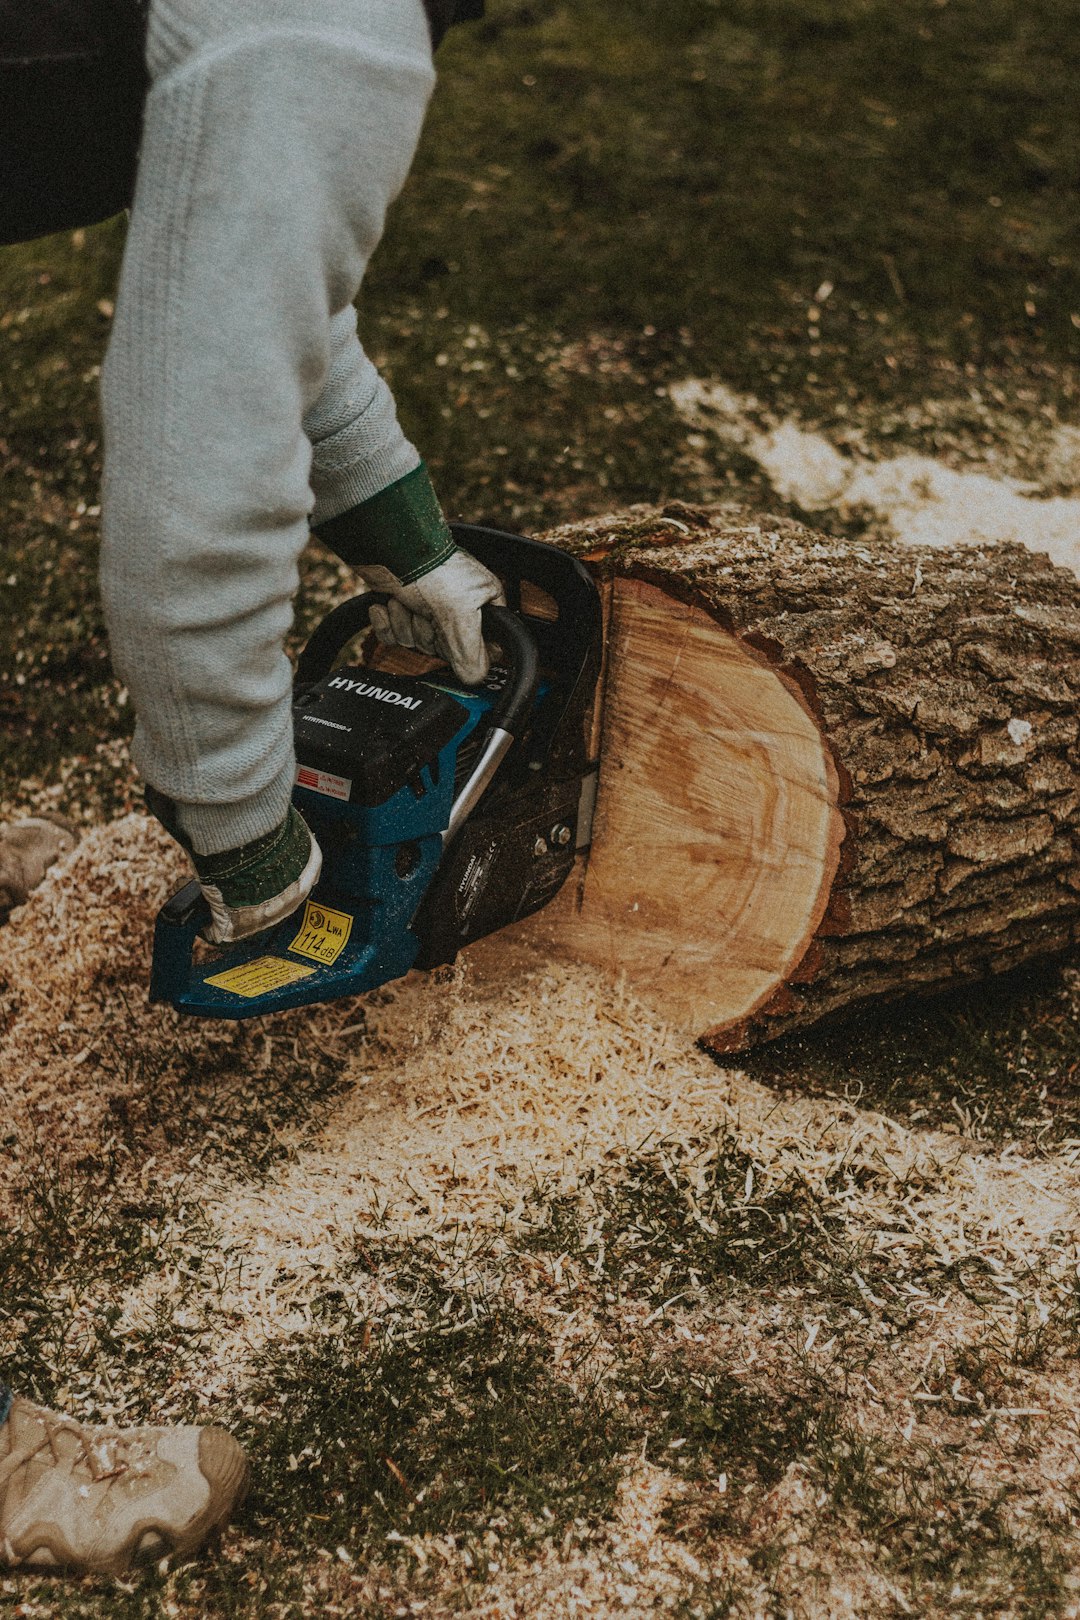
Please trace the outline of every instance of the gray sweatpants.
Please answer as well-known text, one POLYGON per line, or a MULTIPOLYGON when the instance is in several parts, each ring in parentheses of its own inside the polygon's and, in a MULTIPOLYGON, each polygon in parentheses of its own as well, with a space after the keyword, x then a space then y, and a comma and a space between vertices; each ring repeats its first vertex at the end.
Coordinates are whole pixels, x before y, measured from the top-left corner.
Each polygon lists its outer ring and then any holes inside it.
POLYGON ((423 0, 152 0, 148 44, 151 81, 136 191, 102 386, 105 435, 102 589, 115 667, 130 690, 137 720, 133 756, 143 778, 178 803, 182 827, 201 853, 228 850, 271 831, 286 813, 294 771, 290 709, 291 668, 283 650, 309 524, 329 518, 409 472, 420 459, 397 422, 392 396, 360 349, 352 304, 388 209, 408 173, 435 76, 423 0))

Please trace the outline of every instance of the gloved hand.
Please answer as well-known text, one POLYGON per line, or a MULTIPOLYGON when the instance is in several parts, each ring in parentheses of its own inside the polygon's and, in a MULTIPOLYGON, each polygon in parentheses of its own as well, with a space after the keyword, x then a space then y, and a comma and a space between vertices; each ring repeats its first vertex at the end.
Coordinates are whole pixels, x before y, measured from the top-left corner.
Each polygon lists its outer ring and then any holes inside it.
POLYGON ((413 648, 431 656, 445 657, 460 680, 472 686, 485 680, 490 662, 481 627, 481 609, 486 603, 505 604, 504 594, 498 578, 467 552, 454 547, 447 559, 413 582, 405 585, 387 566, 371 563, 358 566, 356 572, 370 589, 390 594, 389 604, 372 609, 370 623, 381 643, 413 648))
POLYGON ((489 660, 481 629, 481 608, 488 603, 505 604, 500 582, 478 560, 457 547, 424 462, 374 496, 317 525, 315 533, 354 569, 367 588, 391 595, 390 605, 372 611, 371 626, 382 643, 402 646, 447 659, 462 682, 478 685, 488 674, 489 660))
POLYGON ((296 911, 313 889, 321 873, 322 853, 305 820, 291 804, 282 823, 268 834, 226 852, 214 854, 197 853, 182 826, 177 803, 148 784, 144 784, 147 807, 189 855, 212 919, 201 931, 201 937, 212 944, 225 944, 241 940, 273 927, 296 911))

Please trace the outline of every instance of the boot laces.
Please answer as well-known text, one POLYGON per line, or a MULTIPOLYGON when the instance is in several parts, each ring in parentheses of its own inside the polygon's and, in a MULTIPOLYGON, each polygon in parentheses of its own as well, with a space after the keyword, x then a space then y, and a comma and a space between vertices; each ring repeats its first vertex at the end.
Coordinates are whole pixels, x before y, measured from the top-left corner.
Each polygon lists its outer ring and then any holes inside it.
POLYGON ((28 1436, 0 1460, 0 1505, 5 1487, 13 1476, 48 1449, 54 1465, 66 1467, 73 1477, 84 1468, 92 1485, 104 1485, 107 1492, 118 1479, 129 1473, 144 1474, 150 1471, 152 1462, 146 1447, 134 1437, 86 1426, 40 1408, 34 1412, 34 1423, 28 1436), (66 1457, 60 1446, 61 1438, 70 1435, 76 1439, 77 1447, 66 1457))

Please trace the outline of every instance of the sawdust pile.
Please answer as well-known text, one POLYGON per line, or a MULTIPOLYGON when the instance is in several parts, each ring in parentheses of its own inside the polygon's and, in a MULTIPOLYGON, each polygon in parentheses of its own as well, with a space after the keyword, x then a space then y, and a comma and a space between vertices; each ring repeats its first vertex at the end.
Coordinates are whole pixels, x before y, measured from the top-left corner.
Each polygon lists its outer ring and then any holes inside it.
MULTIPOLYGON (((1027 1265, 1054 1233, 1070 1227, 1080 1206, 1080 1173, 1073 1165, 990 1152, 958 1135, 917 1129, 835 1099, 778 1095, 698 1053, 680 1032, 592 969, 545 962, 532 972, 470 984, 467 966, 448 981, 418 975, 364 999, 267 1022, 252 1048, 264 1073, 284 1050, 313 1063, 332 1041, 344 1068, 344 1092, 315 1122, 304 1118, 279 1132, 280 1156, 264 1178, 203 1172, 199 1196, 216 1229, 228 1284, 210 1312, 208 1352, 220 1378, 257 1345, 305 1323, 308 1301, 364 1233, 440 1236, 514 1221, 535 1194, 577 1193, 599 1172, 615 1174, 629 1154, 660 1145, 705 1176, 718 1136, 731 1135, 753 1159, 760 1186, 793 1174, 840 1203, 852 1222, 877 1229, 897 1261, 932 1238, 943 1265, 976 1251, 1007 1267, 1027 1265)), ((46 1140, 50 1154, 72 1159, 110 1144, 118 1088, 156 1049, 179 1050, 176 1015, 146 1004, 145 985, 154 913, 183 872, 183 862, 155 823, 135 815, 92 833, 47 879, 0 937, 6 1027, 0 1050, 1 1103, 18 1141, 0 1169, 0 1197, 13 1186, 46 1140)), ((222 1064, 224 1041, 240 1031, 191 1020, 181 1028, 185 1073, 222 1064)), ((137 1317, 140 1300, 170 1284, 158 1278, 130 1301, 137 1317)), ((145 1158, 162 1152, 153 1138, 138 1145, 145 1158)))
MULTIPOLYGON (((1013 1270, 1028 1270, 1080 1209, 1080 1176, 1063 1166, 983 1153, 956 1136, 907 1129, 882 1116, 823 1100, 778 1097, 744 1076, 722 1071, 633 1003, 608 1004, 602 984, 582 971, 552 968, 514 986, 501 1000, 435 989, 448 1023, 440 1041, 416 1035, 425 1017, 423 986, 408 985, 379 1012, 377 1042, 354 1066, 355 1084, 321 1129, 257 1186, 243 1180, 204 1188, 205 1208, 218 1233, 219 1273, 226 1280, 203 1318, 184 1317, 190 1340, 203 1339, 192 1377, 203 1389, 235 1390, 252 1355, 270 1342, 312 1327, 311 1301, 336 1283, 364 1237, 408 1236, 451 1247, 464 1228, 511 1231, 531 1195, 586 1194, 594 1178, 618 1177, 629 1154, 661 1145, 692 1176, 706 1176, 718 1138, 729 1132, 753 1155, 755 1191, 797 1175, 857 1230, 874 1232, 898 1269, 921 1262, 930 1246, 937 1265, 959 1265, 973 1256, 1001 1267, 1001 1307, 1011 1312, 1013 1270), (571 991, 575 1017, 564 1013, 571 991)), ((138 1290, 127 1304, 132 1328, 151 1319, 171 1284, 160 1280, 138 1290)), ((353 1281, 355 1309, 376 1318, 393 1304, 380 1283, 362 1277, 353 1281)))
POLYGON ((886 524, 902 543, 940 547, 1013 541, 1049 555, 1053 561, 1080 575, 1080 494, 1042 494, 1042 487, 1080 489, 1080 452, 1076 430, 1065 426, 1046 436, 1039 484, 975 466, 956 468, 935 457, 912 453, 890 455, 844 454, 822 433, 809 431, 790 418, 757 425, 764 413, 757 399, 737 393, 722 382, 687 377, 668 390, 677 412, 690 427, 737 447, 759 464, 780 497, 824 518, 833 512, 845 520, 869 514, 886 524))
POLYGON ((80 846, 54 866, 27 903, 17 909, 0 935, 0 1108, 15 1139, 0 1164, 0 1211, 11 1187, 46 1141, 51 1152, 68 1159, 98 1147, 109 1134, 106 1123, 112 1080, 103 1081, 103 1060, 118 1039, 163 1041, 168 1033, 166 1018, 146 1005, 145 986, 154 913, 183 875, 183 857, 161 829, 144 817, 132 816, 89 833, 80 846))
MULTIPOLYGON (((179 1211, 160 1234, 159 1266, 118 1299, 111 1343, 147 1343, 166 1320, 179 1354, 168 1375, 133 1354, 109 1374, 133 1398, 141 1376, 157 1412, 243 1409, 259 1353, 291 1336, 334 1332, 319 1308, 331 1296, 386 1334, 407 1310, 409 1281, 385 1264, 357 1266, 358 1251, 394 1240, 452 1264, 471 1237, 492 1287, 511 1288, 516 1307, 542 1325, 555 1375, 572 1382, 588 1354, 613 1358, 618 1344, 660 1333, 711 1354, 749 1383, 782 1386, 793 1362, 837 1382, 836 1313, 811 1290, 742 1298, 731 1316, 691 1301, 628 1300, 617 1318, 589 1281, 588 1258, 523 1259, 517 1232, 556 1194, 575 1201, 586 1251, 597 1205, 639 1152, 669 1156, 691 1205, 724 1141, 746 1156, 745 1203, 797 1182, 861 1252, 887 1257, 890 1286, 905 1296, 906 1332, 870 1349, 845 1403, 852 1422, 906 1445, 912 1432, 961 1449, 993 1487, 1004 1463, 948 1405, 958 1385, 933 1382, 965 1343, 1003 1345, 1075 1285, 1080 1179, 1074 1143, 1042 1159, 899 1121, 835 1098, 778 1092, 719 1067, 620 987, 578 966, 539 961, 534 970, 412 978, 359 1001, 265 1022, 237 1048, 212 1025, 186 1024, 144 1002, 153 913, 182 872, 182 862, 153 822, 135 816, 90 834, 0 933, 4 1007, 0 1086, 18 1150, 0 1166, 0 1202, 11 1208, 38 1151, 70 1160, 121 1146, 137 1176, 185 1178, 200 1208, 197 1232, 179 1211), (275 1127, 275 1155, 257 1167, 171 1152, 152 1130, 118 1139, 113 1123, 124 1076, 165 1048, 165 1090, 233 1059, 226 1083, 249 1086, 285 1063, 314 1064, 331 1045, 342 1083, 320 1107, 275 1127), (978 1303, 940 1279, 978 1265, 978 1303)), ((815 1494, 797 1468, 766 1493, 744 1533, 697 1544, 672 1531, 669 1509, 684 1486, 653 1457, 629 1459, 611 1520, 508 1559, 460 1609, 482 1620, 506 1616, 612 1615, 675 1607, 730 1581, 753 1584, 754 1547, 783 1532, 782 1586, 801 1594, 812 1573, 822 1592, 805 1613, 862 1615, 892 1601, 872 1548, 814 1544, 815 1494)), ((1011 1489, 1046 1493, 1075 1474, 1072 1373, 1056 1364, 1002 1393, 999 1425, 1017 1424, 1029 1410, 1048 1426, 1044 1459, 1034 1468, 1020 1431, 1006 1458, 1011 1489)), ((409 1545, 417 1566, 444 1596, 473 1578, 460 1541, 428 1535, 409 1545)), ((881 1303, 853 1267, 850 1316, 873 1318, 881 1303)), ((100 1378, 92 1296, 84 1297, 88 1378, 100 1378)), ((442 1596, 414 1603, 401 1570, 392 1577, 413 1612, 441 1612, 442 1596)))
MULTIPOLYGON (((691 1185, 704 1183, 722 1141, 735 1141, 754 1161, 746 1198, 794 1177, 857 1233, 870 1233, 898 1271, 919 1266, 930 1248, 936 1266, 958 1265, 974 1256, 1001 1269, 1001 1308, 1011 1312, 1010 1278, 1029 1269, 1075 1220, 1080 1203, 1080 1175, 1074 1167, 990 1152, 958 1135, 917 1128, 834 1099, 778 1095, 739 1072, 721 1069, 658 1016, 592 969, 550 963, 508 981, 470 984, 467 969, 448 983, 416 976, 367 999, 365 1025, 346 1070, 347 1087, 318 1129, 300 1128, 282 1139, 283 1157, 264 1179, 204 1180, 202 1204, 217 1233, 215 1272, 223 1280, 202 1314, 185 1309, 191 1387, 224 1395, 241 1387, 252 1357, 269 1343, 313 1328, 312 1303, 329 1288, 346 1285, 357 1313, 376 1320, 395 1304, 383 1281, 351 1270, 359 1241, 396 1236, 451 1250, 467 1231, 512 1233, 541 1196, 589 1198, 592 1187, 620 1177, 630 1156, 659 1148, 677 1163, 691 1185)), ((154 1278, 126 1301, 127 1328, 134 1333, 167 1306, 176 1279, 154 1278)))

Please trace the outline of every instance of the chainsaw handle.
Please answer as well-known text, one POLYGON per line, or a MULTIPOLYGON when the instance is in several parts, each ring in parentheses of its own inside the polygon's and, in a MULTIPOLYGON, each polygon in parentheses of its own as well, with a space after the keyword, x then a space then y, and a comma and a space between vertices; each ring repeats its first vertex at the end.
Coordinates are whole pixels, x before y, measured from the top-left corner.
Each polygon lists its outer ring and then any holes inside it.
POLYGON ((391 600, 387 593, 369 592, 340 603, 314 630, 298 660, 295 678, 295 687, 298 694, 305 691, 330 673, 335 657, 353 638, 368 626, 372 607, 385 605, 391 600))
MULTIPOLYGON (((488 603, 482 608, 481 622, 485 637, 497 643, 508 657, 510 667, 507 681, 491 713, 489 724, 515 738, 520 735, 531 712, 539 679, 539 658, 534 638, 517 615, 506 608, 488 603)), ((368 626, 372 607, 385 605, 391 598, 383 592, 369 592, 342 603, 330 613, 314 631, 298 660, 295 683, 298 694, 305 691, 330 673, 335 657, 353 638, 368 626)))
POLYGON ((539 681, 539 657, 535 641, 519 617, 507 608, 489 603, 482 608, 481 623, 487 637, 496 642, 508 657, 510 666, 507 681, 490 716, 490 728, 502 730, 515 739, 520 737, 530 717, 539 681))

